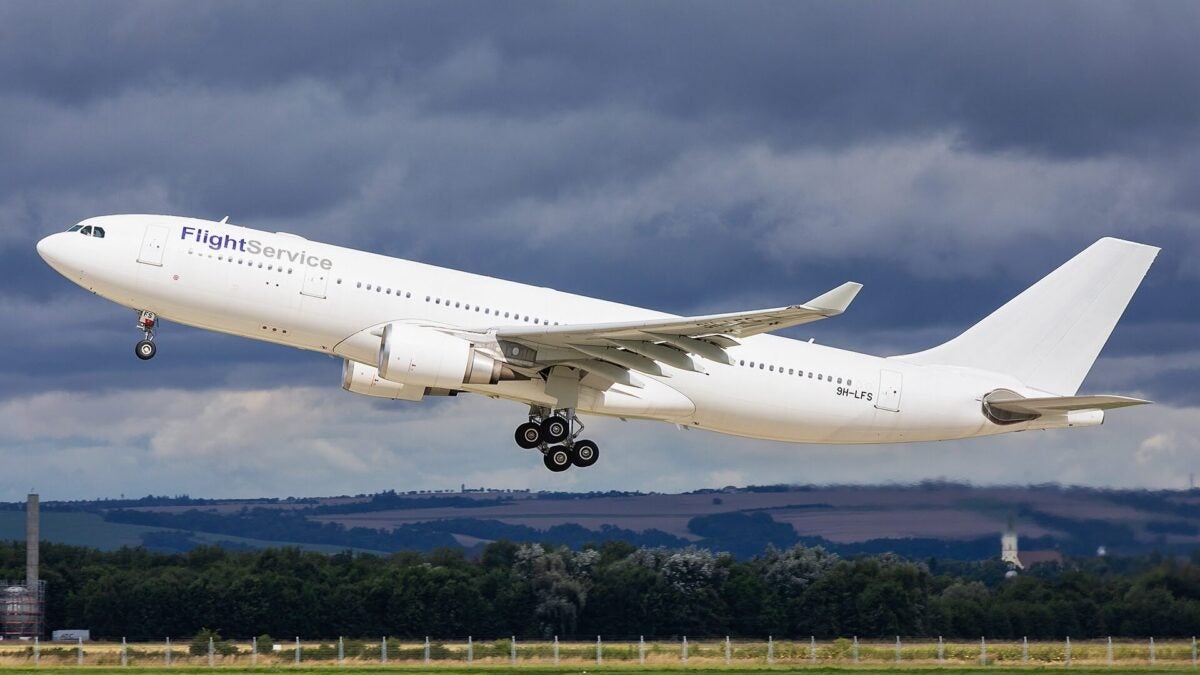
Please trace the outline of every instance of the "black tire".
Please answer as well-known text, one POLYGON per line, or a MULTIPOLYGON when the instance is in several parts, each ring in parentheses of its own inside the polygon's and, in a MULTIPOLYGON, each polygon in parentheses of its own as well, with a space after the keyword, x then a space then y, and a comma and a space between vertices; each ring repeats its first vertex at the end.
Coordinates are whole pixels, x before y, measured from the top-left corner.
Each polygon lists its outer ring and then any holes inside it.
POLYGON ((544 464, 546 468, 553 472, 561 472, 567 470, 572 464, 572 454, 565 446, 554 446, 547 451, 544 455, 544 464))
POLYGON ((142 360, 150 360, 156 355, 156 347, 153 341, 145 340, 141 340, 135 346, 135 353, 138 358, 142 360))
POLYGON ((597 444, 589 440, 580 440, 575 443, 572 450, 572 462, 575 466, 583 468, 591 466, 598 460, 599 454, 599 450, 597 444))
POLYGON ((532 449, 538 447, 542 441, 542 435, 540 427, 537 423, 531 422, 527 422, 518 426, 515 433, 516 444, 523 449, 532 449))
POLYGON ((547 443, 558 443, 566 439, 570 433, 570 423, 563 417, 557 415, 553 415, 542 421, 540 429, 543 440, 547 443))

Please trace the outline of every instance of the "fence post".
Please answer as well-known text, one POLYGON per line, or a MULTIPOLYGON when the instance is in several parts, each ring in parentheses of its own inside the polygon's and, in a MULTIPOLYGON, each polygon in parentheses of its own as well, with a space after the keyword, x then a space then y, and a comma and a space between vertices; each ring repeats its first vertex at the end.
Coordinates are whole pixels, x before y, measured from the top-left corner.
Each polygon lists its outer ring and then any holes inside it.
POLYGON ((468 663, 473 663, 473 640, 472 636, 468 636, 467 653, 467 659, 468 663))
POLYGON ((1068 668, 1071 664, 1071 645, 1069 636, 1067 636, 1065 646, 1065 664, 1068 668))
POLYGON ((77 643, 77 665, 82 666, 84 663, 84 654, 82 637, 79 637, 77 643))
POLYGON ((940 634, 938 638, 937 655, 937 659, 940 666, 944 663, 944 643, 943 638, 940 634))
POLYGON ((560 658, 559 645, 559 640, 557 634, 554 638, 553 648, 554 664, 557 666, 559 663, 560 658))
POLYGON ((810 636, 810 663, 815 664, 816 662, 815 640, 815 636, 810 636))
POLYGON ((688 646, 687 637, 683 636, 682 640, 681 655, 681 659, 685 664, 688 660, 688 646))
MULTIPOLYGON (((258 653, 257 636, 252 637, 252 665, 257 665, 258 659, 258 653)), ((168 652, 169 650, 169 637, 168 639, 168 652)))
POLYGON ((40 663, 40 641, 39 636, 34 636, 34 646, 33 650, 34 662, 35 667, 38 667, 40 663))
POLYGON ((510 663, 515 666, 517 659, 517 644, 515 636, 512 635, 510 645, 510 663))
POLYGON ((338 645, 338 652, 337 661, 340 666, 344 663, 344 638, 341 636, 339 636, 338 645))
POLYGON ((1151 666, 1155 665, 1156 661, 1156 654, 1154 638, 1150 636, 1149 641, 1149 662, 1151 666))
POLYGON ((388 663, 388 641, 386 636, 383 636, 381 643, 381 663, 388 663))
POLYGON ((986 640, 985 636, 981 636, 981 647, 980 666, 987 666, 987 647, 986 640))
POLYGON ((896 638, 895 651, 895 661, 898 665, 901 661, 901 641, 899 636, 897 634, 896 638))
POLYGON ((1028 641, 1027 636, 1023 636, 1022 651, 1022 663, 1027 665, 1029 656, 1028 647, 1028 641))
POLYGON ((601 636, 597 634, 596 647, 596 661, 597 665, 603 664, 603 652, 601 636))
POLYGON ((859 643, 857 639, 857 636, 853 636, 852 645, 852 661, 855 665, 859 663, 859 643))
POLYGON ((1192 638, 1191 652, 1192 662, 1193 668, 1196 668, 1198 664, 1197 641, 1195 635, 1192 638))
POLYGON ((301 654, 301 647, 300 638, 296 635, 295 642, 295 663, 300 664, 302 659, 301 654))
POLYGON ((725 638, 725 664, 729 665, 731 661, 731 650, 730 639, 728 635, 725 638))
POLYGON ((125 637, 122 637, 121 658, 121 667, 127 667, 128 663, 128 655, 127 642, 125 637))
POLYGON ((774 663, 774 655, 773 636, 768 636, 767 662, 769 665, 774 663))
POLYGON ((430 661, 430 640, 428 636, 426 636, 424 646, 423 656, 423 660, 424 664, 428 665, 430 661))
POLYGON ((207 653, 208 664, 210 668, 214 666, 214 639, 210 636, 208 644, 207 653))
POLYGON ((170 638, 168 636, 165 641, 164 660, 164 664, 167 668, 171 666, 171 659, 172 659, 170 638))
POLYGON ((645 645, 644 636, 639 636, 639 664, 644 666, 645 662, 645 645))
POLYGON ((1114 663, 1113 647, 1112 638, 1110 635, 1107 640, 1106 657, 1108 667, 1112 667, 1114 663))

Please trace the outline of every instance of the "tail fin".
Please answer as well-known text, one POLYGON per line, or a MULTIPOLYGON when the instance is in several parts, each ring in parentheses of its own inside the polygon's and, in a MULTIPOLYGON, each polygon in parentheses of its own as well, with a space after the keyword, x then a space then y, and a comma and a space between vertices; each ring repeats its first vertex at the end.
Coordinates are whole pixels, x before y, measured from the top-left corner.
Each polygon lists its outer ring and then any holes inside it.
POLYGON ((937 347, 898 358, 919 363, 959 366, 1005 373, 1015 376, 1027 386, 1058 395, 1074 396, 1157 254, 1159 248, 1112 238, 1105 238, 1098 241, 957 337, 937 347))

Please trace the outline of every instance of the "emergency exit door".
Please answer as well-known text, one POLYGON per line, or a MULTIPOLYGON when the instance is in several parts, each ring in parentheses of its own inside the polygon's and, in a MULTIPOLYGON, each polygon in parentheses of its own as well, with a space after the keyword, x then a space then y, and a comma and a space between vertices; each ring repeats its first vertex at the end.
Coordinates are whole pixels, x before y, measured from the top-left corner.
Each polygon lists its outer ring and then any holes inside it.
POLYGON ((157 266, 162 266, 163 255, 168 233, 168 227, 160 225, 147 225, 137 262, 157 266))
POLYGON ((880 375, 880 383, 875 405, 877 409, 895 412, 899 411, 902 388, 902 375, 897 371, 881 370, 880 375))

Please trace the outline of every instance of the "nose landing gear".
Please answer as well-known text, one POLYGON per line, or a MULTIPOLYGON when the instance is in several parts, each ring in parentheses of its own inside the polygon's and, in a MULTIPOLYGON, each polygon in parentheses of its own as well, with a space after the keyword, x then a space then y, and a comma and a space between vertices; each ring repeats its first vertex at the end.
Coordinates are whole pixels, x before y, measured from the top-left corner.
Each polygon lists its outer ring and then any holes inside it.
POLYGON ((533 405, 530 410, 529 421, 518 426, 515 433, 515 439, 518 446, 525 449, 538 449, 542 454, 545 467, 554 472, 565 471, 573 465, 581 468, 593 465, 598 460, 599 452, 597 444, 589 440, 576 440, 585 427, 572 409, 553 410, 533 405))
POLYGON ((148 360, 154 357, 156 353, 156 346, 154 342, 154 333, 157 322, 157 316, 152 312, 144 310, 139 313, 139 317, 137 323, 137 328, 143 332, 143 339, 137 342, 135 346, 135 353, 138 358, 142 360, 148 360))

